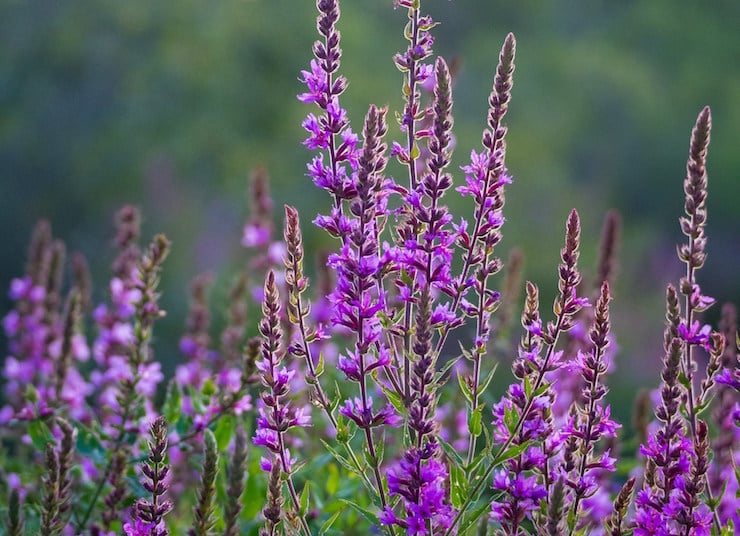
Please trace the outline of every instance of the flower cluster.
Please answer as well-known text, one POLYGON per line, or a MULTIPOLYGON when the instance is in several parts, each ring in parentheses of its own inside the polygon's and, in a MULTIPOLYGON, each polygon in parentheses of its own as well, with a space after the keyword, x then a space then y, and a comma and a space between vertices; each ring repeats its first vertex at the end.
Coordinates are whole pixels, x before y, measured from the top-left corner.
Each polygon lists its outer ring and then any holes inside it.
POLYGON ((73 363, 84 363, 89 359, 90 350, 86 339, 80 330, 80 319, 83 299, 88 300, 87 264, 82 256, 75 256, 75 286, 69 291, 66 301, 62 299, 62 286, 65 257, 65 246, 61 241, 53 240, 49 223, 42 220, 36 227, 31 240, 25 276, 12 280, 9 295, 15 306, 3 319, 3 326, 8 342, 9 353, 2 368, 6 383, 5 390, 10 404, 0 408, 0 423, 6 423, 13 418, 28 420, 52 415, 54 407, 65 405, 75 419, 90 419, 84 400, 91 392, 90 386, 73 363))
POLYGON ((480 149, 473 150, 456 183, 453 169, 453 67, 432 52, 434 21, 422 12, 420 0, 395 0, 406 16, 405 49, 392 58, 403 79, 403 109, 368 105, 360 134, 354 134, 340 99, 348 84, 340 70, 339 0, 316 0, 318 36, 298 100, 317 108, 304 119, 305 147, 313 153, 307 174, 331 199, 313 222, 337 241, 333 252, 318 254, 317 284, 311 285, 299 209, 285 205, 283 236, 276 236, 266 171, 256 171, 250 183, 251 210, 241 242, 252 254, 229 292, 223 330, 210 307, 211 275, 195 277, 178 364, 157 360, 155 330, 161 317, 159 279, 170 244, 162 234, 141 249, 139 212, 129 205, 116 213, 116 255, 104 302, 91 311, 90 279, 83 258, 72 255, 72 278, 65 277, 65 247, 42 221, 34 232, 24 275, 10 282, 12 309, 2 320, 8 343, 0 424, 2 475, 0 498, 7 499, 7 534, 25 533, 149 536, 190 535, 377 533, 389 536, 496 533, 507 536, 582 534, 691 536, 732 534, 740 524, 738 466, 740 462, 740 364, 736 308, 725 304, 717 332, 701 316, 716 300, 703 294, 697 275, 707 256, 707 151, 712 123, 709 107, 700 112, 691 136, 680 227, 687 239, 677 250, 687 274, 667 289, 661 382, 653 396, 655 419, 650 423, 649 395, 640 399, 635 438, 612 418, 606 381, 617 354, 610 310, 621 219, 613 211, 606 216, 593 286, 586 285, 580 269, 581 221, 575 208, 567 217, 551 318, 540 310, 540 287, 522 277, 522 250, 512 249, 498 292, 493 281, 505 268, 498 251, 503 237, 505 190, 512 179, 506 164, 506 117, 512 94, 516 41, 512 33, 504 37, 493 79, 480 149), (496 355, 514 356, 508 388, 492 394, 496 355), (452 216, 450 197, 458 194, 474 207, 469 221, 452 216), (522 287, 525 293, 518 348, 508 343, 522 287), (249 296, 261 304, 261 320, 254 323, 246 311, 249 296), (402 139, 393 142, 387 118, 395 116, 402 139), (94 323, 97 332, 87 338, 83 326, 94 323), (159 384, 174 369, 166 390, 159 384), (264 275, 264 286, 250 287, 264 275))
MULTIPOLYGON (((270 454, 268 458, 261 458, 261 467, 271 474, 276 466, 284 474, 294 502, 294 506, 298 509, 298 501, 291 476, 295 470, 294 465, 295 460, 291 456, 286 444, 286 432, 294 427, 304 427, 310 425, 310 417, 300 408, 294 408, 289 401, 290 381, 294 373, 281 365, 284 354, 280 324, 280 303, 274 273, 270 271, 267 276, 264 289, 263 319, 259 326, 262 337, 261 352, 262 359, 256 363, 265 390, 261 393, 261 403, 258 407, 259 415, 254 440, 255 444, 266 448, 270 454)), ((303 528, 309 533, 308 529, 303 519, 303 528)))

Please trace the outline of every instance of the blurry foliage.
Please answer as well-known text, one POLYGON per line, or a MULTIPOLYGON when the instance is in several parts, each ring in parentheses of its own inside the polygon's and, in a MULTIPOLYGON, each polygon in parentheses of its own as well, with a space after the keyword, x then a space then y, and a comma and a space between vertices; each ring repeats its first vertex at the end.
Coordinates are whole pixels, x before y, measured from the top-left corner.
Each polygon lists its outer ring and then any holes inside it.
MULTIPOLYGON (((171 352, 185 315, 186 282, 202 270, 217 270, 228 280, 242 261, 238 243, 246 209, 246 177, 254 165, 268 167, 277 208, 288 201, 301 211, 308 253, 333 246, 308 223, 330 200, 303 176, 307 158, 300 121, 308 110, 297 101, 299 71, 307 67, 315 31, 314 3, 308 0, 136 1, 124 2, 9 0, 0 3, 0 166, 4 182, 0 202, 0 283, 21 272, 27 238, 36 219, 50 218, 57 234, 92 258, 98 301, 105 296, 104 272, 111 260, 112 213, 125 201, 141 206, 145 217, 144 238, 161 230, 174 240, 172 260, 165 275, 164 306, 172 313, 160 336, 171 352)), ((740 302, 737 268, 740 263, 740 152, 737 145, 740 116, 740 3, 730 0, 702 4, 685 0, 622 1, 550 1, 428 0, 423 4, 441 24, 436 30, 435 52, 462 62, 454 90, 457 145, 454 165, 463 165, 471 147, 478 147, 497 50, 507 30, 516 33, 519 45, 510 120, 508 165, 516 181, 509 189, 504 248, 521 243, 526 257, 526 277, 542 283, 544 297, 553 293, 559 243, 568 209, 578 207, 584 224, 584 266, 593 266, 603 212, 612 205, 622 210, 626 223, 615 309, 626 372, 637 362, 651 381, 659 363, 664 284, 681 276, 673 247, 680 237, 677 221, 683 206, 682 183, 692 121, 703 104, 711 104, 715 124, 709 154, 709 260, 700 277, 707 294, 740 302)), ((343 72, 351 83, 344 100, 357 131, 369 102, 400 109, 400 77, 390 58, 402 45, 403 12, 393 12, 390 1, 343 2, 343 72)))

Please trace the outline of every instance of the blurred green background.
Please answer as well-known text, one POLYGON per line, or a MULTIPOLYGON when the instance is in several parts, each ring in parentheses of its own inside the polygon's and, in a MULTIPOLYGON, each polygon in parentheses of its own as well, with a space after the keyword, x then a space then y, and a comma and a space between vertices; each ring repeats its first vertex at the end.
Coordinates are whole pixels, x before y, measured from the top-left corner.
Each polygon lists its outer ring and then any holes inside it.
MULTIPOLYGON (((302 146, 301 118, 310 110, 294 98, 302 89, 297 76, 308 65, 315 34, 315 5, 310 0, 160 0, 98 1, 0 1, 0 162, 3 184, 0 200, 0 285, 22 272, 27 238, 36 219, 50 218, 56 235, 91 258, 97 301, 106 298, 107 269, 112 259, 112 214, 124 202, 140 206, 145 218, 144 239, 162 230, 175 242, 165 273, 163 303, 169 314, 158 339, 160 360, 178 359, 176 342, 185 320, 188 281, 201 271, 217 271, 225 282, 243 265, 245 254, 238 243, 247 213, 246 183, 251 169, 259 164, 269 169, 276 208, 287 202, 299 207, 310 252, 330 244, 308 222, 330 202, 304 175, 309 152, 302 146)), ((625 226, 613 320, 621 348, 616 392, 633 392, 635 384, 655 385, 661 353, 664 284, 678 281, 682 270, 675 253, 683 204, 682 186, 691 127, 703 104, 712 105, 714 126, 709 154, 709 259, 699 278, 707 294, 740 303, 740 219, 737 208, 740 192, 740 1, 720 0, 704 4, 689 0, 613 1, 600 0, 554 1, 426 0, 423 8, 442 24, 434 30, 436 53, 461 62, 455 85, 455 170, 464 164, 471 148, 478 147, 497 54, 506 32, 515 31, 518 41, 514 94, 510 108, 507 164, 516 182, 508 189, 503 253, 514 244, 523 247, 527 278, 541 283, 545 313, 555 290, 558 257, 567 211, 576 206, 583 220, 583 267, 592 274, 603 213, 612 206, 623 212, 625 226)), ((344 53, 342 71, 351 83, 343 99, 357 132, 369 102, 400 110, 401 77, 390 58, 405 45, 401 32, 406 12, 392 10, 391 0, 344 1, 340 26, 344 53)), ((622 419, 630 411, 628 399, 617 411, 622 419)), ((213 301, 222 306, 225 290, 217 291, 213 301)), ((467 211, 470 206, 450 200, 457 209, 467 211)))

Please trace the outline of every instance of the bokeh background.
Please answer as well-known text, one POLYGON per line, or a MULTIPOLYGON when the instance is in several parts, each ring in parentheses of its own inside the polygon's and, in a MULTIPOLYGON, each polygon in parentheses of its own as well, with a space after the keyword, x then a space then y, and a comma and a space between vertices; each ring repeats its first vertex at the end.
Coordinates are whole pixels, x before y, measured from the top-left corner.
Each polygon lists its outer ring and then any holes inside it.
MULTIPOLYGON (((144 213, 144 239, 161 230, 175 245, 165 271, 163 302, 169 314, 157 336, 157 357, 172 364, 178 359, 177 342, 186 315, 188 281, 205 270, 219 275, 211 301, 223 311, 227 284, 246 261, 239 237, 247 214, 247 179, 254 166, 268 169, 277 207, 290 202, 301 211, 309 252, 333 245, 308 222, 330 202, 305 176, 306 151, 300 122, 309 109, 297 101, 299 71, 308 65, 315 33, 315 6, 311 0, 130 0, 126 2, 7 0, 0 2, 0 167, 3 184, 0 197, 0 286, 22 272, 28 236, 36 219, 49 218, 56 235, 91 259, 97 301, 105 299, 109 265, 114 255, 112 215, 124 202, 138 205, 144 213)), ((611 207, 621 210, 625 224, 613 319, 621 350, 612 394, 618 416, 627 421, 635 386, 656 384, 661 353, 664 284, 677 281, 683 271, 675 255, 683 203, 682 185, 691 127, 702 105, 712 105, 714 126, 709 154, 709 259, 699 278, 707 294, 740 303, 740 40, 740 3, 734 0, 706 3, 684 0, 521 0, 514 2, 483 0, 426 0, 423 7, 442 23, 436 30, 435 51, 460 65, 455 84, 455 169, 464 164, 471 148, 478 146, 498 50, 508 30, 518 38, 514 94, 510 108, 507 163, 516 182, 508 189, 503 253, 518 244, 526 257, 526 277, 541 284, 545 311, 555 291, 556 272, 565 219, 571 207, 579 208, 583 224, 583 268, 592 274, 603 215, 611 207)), ((391 0, 346 0, 340 25, 344 53, 342 72, 351 82, 343 100, 358 131, 369 102, 401 110, 401 77, 390 58, 405 45, 401 32, 406 14, 392 9, 391 0)), ((470 206, 451 198, 454 210, 467 211, 470 206)), ((0 301, 3 316, 9 303, 0 301)))

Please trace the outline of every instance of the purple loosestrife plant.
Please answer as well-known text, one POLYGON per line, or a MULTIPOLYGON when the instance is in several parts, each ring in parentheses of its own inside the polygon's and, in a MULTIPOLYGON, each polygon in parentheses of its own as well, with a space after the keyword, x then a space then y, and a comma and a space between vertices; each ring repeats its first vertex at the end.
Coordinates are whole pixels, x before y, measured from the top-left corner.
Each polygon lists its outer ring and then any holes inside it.
POLYGON ((610 329, 609 312, 609 304, 611 297, 608 283, 604 280, 595 308, 595 321, 588 335, 593 346, 588 353, 579 352, 575 365, 584 382, 583 396, 584 404, 576 404, 575 413, 567 422, 564 433, 566 440, 563 466, 561 466, 567 486, 571 491, 571 504, 567 522, 570 534, 584 526, 583 520, 587 518, 588 507, 584 507, 584 502, 598 493, 599 479, 603 471, 615 471, 615 459, 611 457, 609 450, 597 454, 595 447, 600 440, 616 437, 616 429, 621 427, 611 419, 609 406, 604 405, 604 398, 608 390, 601 382, 607 368, 604 358, 609 341, 608 337, 610 329))
POLYGON ((433 420, 439 379, 434 374, 435 361, 432 352, 431 330, 430 289, 427 285, 422 287, 416 315, 416 332, 413 348, 416 359, 412 368, 411 384, 412 400, 410 405, 408 428, 413 431, 412 440, 413 444, 403 453, 400 461, 388 471, 388 484, 390 496, 400 496, 403 507, 403 516, 399 517, 390 505, 385 507, 380 518, 383 524, 400 526, 409 534, 435 534, 448 529, 454 514, 445 486, 448 479, 448 471, 441 456, 441 449, 435 438, 438 426, 433 420))
MULTIPOLYGON (((493 256, 494 248, 502 240, 501 228, 504 222, 502 211, 504 204, 504 186, 512 181, 504 167, 506 126, 502 123, 511 95, 516 41, 513 34, 508 34, 501 50, 493 86, 488 100, 489 108, 486 128, 482 137, 484 152, 477 154, 471 150, 471 165, 463 167, 467 185, 457 189, 462 195, 473 197, 475 204, 474 218, 475 222, 472 233, 468 235, 462 223, 459 242, 465 250, 463 270, 458 280, 456 292, 451 309, 454 310, 459 302, 466 314, 476 317, 476 332, 472 357, 473 365, 473 375, 469 381, 470 399, 469 419, 474 423, 482 418, 482 408, 479 404, 479 396, 489 382, 481 383, 482 359, 486 353, 490 333, 491 313, 496 309, 500 294, 489 289, 487 283, 489 276, 496 274, 500 269, 500 260, 493 256), (474 275, 473 287, 478 297, 477 304, 471 305, 464 298, 469 283, 468 276, 472 268, 474 275)), ((471 437, 468 450, 467 463, 471 463, 475 454, 477 430, 471 428, 471 437)), ((444 343, 447 332, 442 332, 438 348, 444 343)))
POLYGON ((335 252, 319 253, 305 249, 298 210, 286 204, 283 236, 276 238, 266 171, 255 172, 250 183, 251 210, 241 242, 252 254, 246 264, 256 276, 239 276, 230 292, 224 331, 212 337, 206 277, 195 280, 179 366, 165 393, 157 387, 167 369, 154 359, 155 325, 161 314, 157 282, 170 243, 161 235, 142 253, 139 211, 127 205, 116 216, 118 254, 106 289, 111 298, 91 312, 97 331, 90 351, 84 329, 92 293, 84 260, 72 257, 72 285, 64 292, 65 247, 43 222, 35 230, 24 275, 10 283, 11 310, 2 321, 9 342, 0 423, 0 499, 0 516, 8 534, 128 536, 383 533, 390 536, 487 534, 728 536, 738 524, 740 441, 740 368, 735 307, 725 304, 717 333, 700 316, 715 300, 702 294, 697 276, 706 259, 707 175, 705 163, 712 117, 707 107, 700 113, 691 136, 680 228, 687 238, 677 252, 687 274, 667 291, 662 382, 655 396, 655 422, 648 423, 649 398, 641 398, 636 438, 618 438, 620 427, 611 417, 606 378, 616 352, 610 317, 619 216, 607 214, 593 288, 584 284, 578 267, 581 227, 576 209, 568 215, 551 320, 541 313, 538 285, 522 281, 522 252, 512 248, 500 295, 491 283, 504 266, 498 255, 504 221, 505 188, 512 180, 506 165, 506 115, 511 97, 516 41, 507 34, 496 66, 482 143, 456 178, 450 166, 454 147, 452 77, 447 62, 432 53, 434 21, 422 11, 421 0, 395 0, 406 16, 406 48, 392 58, 403 77, 401 110, 368 105, 360 136, 354 133, 340 99, 348 83, 340 73, 339 0, 316 0, 318 36, 299 100, 318 107, 303 120, 311 181, 330 195, 329 207, 314 222, 338 241, 335 252), (490 393, 496 356, 512 361, 513 380, 503 393, 490 393), (522 285, 525 291, 519 347, 514 352, 507 344, 522 285), (452 190, 473 201, 469 222, 447 208, 452 190), (260 325, 253 325, 245 312, 248 288, 263 309, 260 325), (310 286, 304 260, 319 258, 318 284, 310 286), (396 116, 401 138, 387 145, 396 133, 385 120, 396 116), (313 421, 306 402, 320 409, 321 418, 313 421), (264 275, 264 286, 249 288, 264 275), (493 421, 483 418, 489 404, 493 421), (250 434, 257 449, 247 449, 250 434))
MULTIPOLYGON (((561 251, 561 264, 559 268, 559 293, 552 307, 557 319, 543 326, 539 311, 538 289, 531 283, 527 283, 527 296, 522 321, 525 333, 522 337, 518 359, 514 362, 513 371, 519 382, 511 385, 502 400, 494 406, 493 441, 500 446, 493 461, 486 470, 484 477, 488 476, 503 454, 511 458, 496 472, 493 481, 493 488, 501 493, 501 499, 492 503, 491 519, 500 524, 506 534, 519 534, 523 522, 539 510, 541 500, 548 496, 552 481, 550 461, 557 456, 565 438, 565 434, 555 428, 550 409, 557 394, 550 380, 552 373, 562 366, 562 351, 556 349, 558 338, 574 325, 574 317, 582 307, 588 306, 588 300, 577 296, 576 291, 581 279, 577 266, 580 237, 580 225, 577 212, 572 211, 567 221, 565 246, 561 251), (516 455, 506 454, 512 446, 516 455)), ((481 483, 473 492, 479 492, 481 483)))
MULTIPOLYGON (((15 306, 3 319, 3 328, 8 339, 9 353, 3 367, 7 405, 0 408, 0 423, 6 423, 12 418, 27 420, 51 416, 54 407, 64 407, 67 414, 76 419, 90 420, 84 398, 92 391, 73 363, 86 362, 91 354, 85 338, 80 329, 81 295, 88 292, 84 281, 76 277, 63 307, 62 293, 65 247, 61 241, 52 239, 51 226, 43 220, 34 228, 25 275, 12 281, 9 295, 15 306)), ((84 277, 84 268, 81 268, 80 277, 84 277)))
MULTIPOLYGON (((300 513, 300 503, 293 479, 293 473, 299 468, 294 465, 297 460, 291 457, 286 445, 286 432, 296 426, 304 427, 310 425, 310 417, 300 408, 294 408, 289 400, 290 382, 294 372, 281 365, 284 354, 280 324, 280 302, 274 274, 271 270, 267 276, 264 289, 263 318, 260 324, 260 332, 262 336, 261 360, 256 363, 265 389, 261 394, 261 403, 258 407, 257 427, 253 441, 257 445, 267 448, 269 458, 261 458, 261 467, 271 475, 270 490, 277 484, 272 479, 277 466, 280 480, 284 480, 288 488, 294 510, 293 515, 297 516, 301 530, 307 535, 311 533, 306 521, 300 513)), ((279 511, 277 517, 269 520, 276 525, 282 517, 279 511)))
POLYGON ((695 273, 704 265, 706 240, 705 236, 707 184, 706 157, 711 127, 711 111, 706 106, 698 116, 691 138, 684 189, 685 193, 685 216, 680 219, 681 230, 689 240, 678 248, 679 259, 686 264, 686 276, 680 280, 679 290, 685 297, 683 315, 680 307, 678 294, 673 286, 668 286, 665 343, 666 354, 661 392, 663 403, 656 411, 656 416, 662 424, 658 431, 648 436, 646 445, 641 445, 641 451, 646 457, 645 483, 637 498, 637 534, 710 534, 712 526, 719 533, 722 522, 717 511, 711 484, 707 479, 709 469, 707 424, 697 417, 709 405, 716 381, 724 382, 728 373, 718 374, 723 363, 725 336, 712 331, 709 325, 702 326, 696 316, 714 303, 715 299, 702 295, 695 273), (695 377, 697 371, 696 348, 704 349, 709 355, 706 372, 697 393, 695 377))
POLYGON ((132 509, 131 521, 123 525, 126 535, 137 536, 167 536, 169 533, 163 521, 164 516, 172 510, 173 504, 163 497, 168 489, 170 466, 166 463, 167 445, 167 423, 163 417, 157 417, 152 424, 150 430, 152 439, 149 443, 148 461, 140 467, 144 477, 143 486, 150 495, 150 499, 139 499, 132 509))
MULTIPOLYGON (((410 399, 411 362, 410 357, 414 296, 416 292, 417 276, 426 273, 426 258, 433 253, 427 248, 426 255, 420 240, 424 220, 433 219, 444 226, 444 208, 428 210, 422 203, 425 191, 430 192, 429 186, 443 186, 439 188, 432 188, 435 202, 449 186, 449 178, 439 174, 450 163, 447 151, 450 140, 451 117, 449 113, 452 105, 449 74, 435 84, 442 96, 436 99, 438 106, 435 114, 437 135, 432 143, 436 151, 435 160, 436 168, 427 178, 427 187, 420 187, 419 174, 425 171, 426 161, 420 159, 420 148, 418 144, 421 138, 429 136, 430 131, 420 131, 417 127, 428 112, 421 104, 421 85, 434 78, 431 64, 423 62, 432 55, 433 38, 430 30, 436 25, 429 16, 421 15, 420 2, 398 2, 394 6, 407 8, 408 22, 404 32, 408 45, 405 51, 394 56, 394 64, 404 75, 403 85, 404 109, 398 120, 401 132, 407 134, 404 143, 394 142, 391 152, 407 169, 408 186, 395 185, 407 203, 400 208, 405 222, 398 227, 399 242, 398 255, 402 257, 401 267, 411 279, 399 277, 396 281, 404 307, 404 318, 401 333, 403 340, 403 383, 399 386, 407 403, 410 399)), ((430 232, 425 235, 427 246, 441 235, 430 232)))
POLYGON ((159 307, 157 290, 162 265, 169 252, 170 241, 162 234, 155 236, 147 250, 132 268, 131 291, 134 295, 132 302, 134 323, 133 328, 133 337, 127 350, 127 361, 128 371, 121 373, 115 397, 114 418, 110 420, 113 428, 106 467, 98 477, 98 484, 84 514, 80 517, 76 527, 78 531, 86 525, 106 484, 110 483, 110 488, 104 500, 105 509, 102 515, 103 528, 107 530, 120 515, 119 506, 128 493, 125 480, 126 466, 133 449, 131 436, 138 434, 151 403, 148 399, 158 380, 152 378, 151 370, 159 371, 159 363, 152 360, 151 341, 154 322, 165 314, 159 307))
POLYGON ((740 506, 738 502, 738 481, 735 475, 735 468, 738 464, 738 453, 740 446, 740 428, 736 424, 736 417, 740 416, 738 401, 733 388, 724 381, 731 379, 733 370, 737 368, 740 355, 737 342, 737 311, 732 304, 724 304, 722 311, 722 317, 720 328, 726 344, 722 356, 722 377, 718 376, 717 381, 716 405, 712 414, 712 420, 716 426, 717 434, 712 441, 713 463, 709 473, 709 483, 714 493, 722 498, 717 510, 721 523, 725 524, 729 521, 740 527, 740 506))

